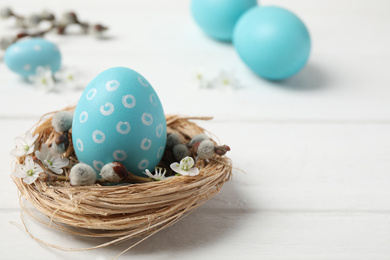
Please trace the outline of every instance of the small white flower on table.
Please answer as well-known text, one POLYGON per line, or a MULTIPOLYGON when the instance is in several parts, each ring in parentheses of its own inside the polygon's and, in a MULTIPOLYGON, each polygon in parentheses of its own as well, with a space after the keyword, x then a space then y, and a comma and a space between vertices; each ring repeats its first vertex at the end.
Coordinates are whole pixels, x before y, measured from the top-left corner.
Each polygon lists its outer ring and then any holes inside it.
POLYGON ((170 166, 172 170, 182 175, 191 176, 195 176, 199 174, 199 170, 197 167, 193 167, 194 165, 194 159, 191 157, 187 156, 180 161, 180 164, 176 162, 171 164, 170 166))
POLYGON ((60 154, 57 153, 50 149, 47 144, 43 143, 41 147, 41 151, 36 151, 35 153, 37 157, 43 164, 46 167, 53 172, 57 174, 61 174, 63 173, 63 169, 61 169, 69 164, 69 160, 66 158, 61 158, 60 154))
POLYGON ((34 162, 32 157, 28 155, 25 159, 25 162, 23 166, 23 164, 19 164, 15 166, 15 171, 11 174, 19 178, 23 178, 23 180, 26 184, 30 184, 36 181, 36 180, 39 176, 39 173, 43 172, 42 168, 37 164, 34 162))
POLYGON ((221 89, 221 90, 228 89, 237 89, 241 88, 240 83, 235 77, 234 73, 233 72, 221 71, 219 75, 213 80, 211 84, 212 88, 221 89))
POLYGON ((192 75, 193 80, 197 83, 200 88, 208 88, 209 83, 207 79, 206 78, 204 71, 202 68, 197 68, 196 70, 192 71, 191 75, 192 75))
POLYGON ((19 157, 24 156, 30 154, 34 152, 35 144, 36 141, 38 137, 38 133, 34 136, 32 136, 31 132, 27 131, 24 136, 18 137, 15 140, 16 148, 12 149, 10 153, 12 156, 19 157))
POLYGON ((55 79, 63 84, 70 89, 74 90, 81 89, 82 87, 79 81, 79 79, 78 74, 74 68, 72 68, 68 67, 70 68, 65 68, 60 70, 55 73, 55 79))
POLYGON ((167 177, 165 177, 166 171, 166 169, 159 167, 155 167, 155 172, 154 176, 147 168, 144 173, 144 174, 153 179, 157 181, 161 181, 167 179, 167 177))
POLYGON ((29 76, 29 80, 34 83, 37 87, 43 90, 50 91, 54 89, 55 85, 53 75, 51 70, 50 67, 46 67, 38 66, 36 69, 36 73, 33 75, 29 76))

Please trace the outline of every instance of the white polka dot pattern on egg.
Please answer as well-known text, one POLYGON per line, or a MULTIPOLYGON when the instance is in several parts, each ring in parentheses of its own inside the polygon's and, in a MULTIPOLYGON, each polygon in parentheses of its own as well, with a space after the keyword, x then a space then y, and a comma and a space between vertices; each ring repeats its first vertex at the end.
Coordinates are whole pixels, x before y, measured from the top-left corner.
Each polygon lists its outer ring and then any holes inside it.
POLYGON ((147 159, 144 159, 138 164, 138 168, 141 170, 143 170, 147 168, 149 164, 149 161, 147 159))
POLYGON ((98 171, 101 171, 102 167, 103 169, 104 163, 100 161, 94 160, 93 163, 94 168, 98 171))
POLYGON ((156 135, 159 139, 162 135, 163 133, 163 126, 164 125, 160 124, 156 127, 156 135))
POLYGON ((92 134, 92 138, 95 143, 100 144, 104 142, 105 140, 105 135, 102 131, 98 130, 95 130, 92 134))
POLYGON ((158 104, 157 98, 155 94, 153 92, 151 95, 150 93, 149 99, 151 103, 153 106, 157 106, 158 104))
POLYGON ((122 104, 127 108, 132 108, 136 105, 136 101, 133 95, 126 95, 122 97, 122 104), (128 99, 130 99, 131 100, 129 104, 128 99))
POLYGON ((157 154, 157 159, 160 159, 163 155, 164 151, 164 147, 162 146, 161 146, 158 151, 157 154))
POLYGON ((82 142, 81 139, 77 139, 76 144, 77 148, 81 153, 84 149, 84 147, 82 142))
POLYGON ((119 133, 124 135, 129 133, 131 128, 129 122, 124 122, 120 121, 117 125, 116 123, 116 129, 118 132, 119 133), (122 129, 123 124, 125 127, 126 125, 126 129, 122 129))
POLYGON ((90 89, 86 95, 86 99, 88 100, 92 100, 95 96, 97 94, 97 90, 96 88, 92 88, 91 91, 90 89))
POLYGON ((114 111, 114 105, 111 103, 108 102, 106 103, 100 107, 100 110, 101 114, 105 115, 106 116, 111 115, 114 111))
POLYGON ((127 156, 126 152, 122 150, 116 150, 115 152, 114 150, 113 156, 116 161, 122 161, 126 160, 127 156))
POLYGON ((149 85, 147 81, 141 76, 138 76, 138 80, 142 86, 143 85, 144 87, 148 87, 149 85))
POLYGON ((116 130, 120 133, 122 134, 126 134, 130 132, 131 128, 129 123, 128 122, 124 122, 120 121, 116 126, 116 130), (126 129, 122 129, 122 126, 125 125, 126 129))
POLYGON ((152 144, 151 140, 146 138, 144 138, 141 142, 140 149, 141 147, 141 149, 146 151, 146 150, 150 149, 150 148, 152 144))
POLYGON ((147 113, 143 113, 142 118, 141 116, 141 121, 142 121, 144 125, 148 126, 152 125, 153 121, 153 118, 151 114, 147 113))
POLYGON ((35 45, 34 48, 35 51, 41 51, 41 46, 39 45, 35 45))
POLYGON ((120 83, 116 80, 111 80, 106 83, 106 87, 107 91, 111 91, 110 92, 117 90, 120 85, 120 83))
POLYGON ((79 119, 80 123, 85 123, 87 121, 88 117, 88 113, 85 111, 84 111, 80 114, 79 119))

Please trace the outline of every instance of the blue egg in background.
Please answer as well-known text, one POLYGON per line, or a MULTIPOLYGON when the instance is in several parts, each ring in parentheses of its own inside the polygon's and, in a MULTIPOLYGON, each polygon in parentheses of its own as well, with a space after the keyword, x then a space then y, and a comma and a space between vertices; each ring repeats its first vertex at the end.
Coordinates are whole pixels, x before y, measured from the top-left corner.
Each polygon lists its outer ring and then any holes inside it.
POLYGON ((72 128, 72 140, 77 159, 93 167, 97 174, 106 163, 119 162, 125 165, 129 171, 136 175, 143 176, 143 172, 148 168, 152 173, 162 158, 165 148, 167 131, 165 116, 161 102, 154 89, 144 77, 135 71, 125 67, 115 67, 103 71, 88 84, 79 100, 75 110, 72 128))
POLYGON ((246 65, 259 76, 269 80, 282 80, 291 77, 300 71, 306 64, 310 54, 311 46, 311 41, 309 32, 304 23, 294 14, 286 9, 274 6, 260 6, 251 9, 240 18, 234 30, 233 41, 234 46, 239 55, 246 65))
POLYGON ((59 50, 57 46, 53 43, 44 39, 40 38, 33 38, 21 40, 11 45, 7 48, 4 56, 4 60, 9 69, 18 74, 24 77, 27 77, 36 73, 36 68, 40 66, 45 67, 50 67, 53 73, 59 70, 61 66, 61 55, 59 50))
POLYGON ((193 17, 196 22, 202 29, 206 34, 215 39, 221 41, 231 41, 235 25, 240 16, 249 9, 257 5, 257 0, 192 0, 191 5, 191 10, 193 17))

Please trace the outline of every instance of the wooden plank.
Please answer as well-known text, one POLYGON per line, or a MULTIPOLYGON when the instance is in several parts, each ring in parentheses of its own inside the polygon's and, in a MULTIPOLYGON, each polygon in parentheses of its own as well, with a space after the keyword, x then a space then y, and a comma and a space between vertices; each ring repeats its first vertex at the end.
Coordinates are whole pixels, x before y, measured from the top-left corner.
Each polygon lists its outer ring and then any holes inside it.
POLYGON ((219 137, 221 143, 228 143, 232 149, 229 155, 233 160, 235 167, 245 170, 246 174, 235 171, 229 198, 238 203, 265 210, 283 209, 340 210, 371 210, 386 211, 390 210, 390 202, 381 198, 390 197, 388 193, 390 162, 386 155, 390 153, 390 138, 387 134, 390 130, 390 125, 348 124, 296 124, 248 123, 226 124, 210 122, 200 122, 200 124, 219 137))
MULTIPOLYGON (((260 210, 240 209, 230 205, 223 209, 215 209, 206 205, 171 227, 156 234, 124 255, 122 258, 151 259, 157 258, 162 259, 227 259, 286 259, 333 259, 337 260, 352 259, 374 259, 381 260, 387 259, 390 254, 390 215, 370 213, 364 214, 357 214, 345 212, 338 213, 274 212, 264 212, 260 210)), ((119 245, 94 251, 80 252, 65 252, 41 246, 26 234, 8 221, 20 223, 18 211, 0 211, 0 226, 4 243, 0 244, 3 259, 19 259, 26 255, 26 250, 34 253, 29 255, 29 259, 110 259, 138 240, 131 240, 119 245)), ((50 230, 27 218, 27 225, 33 234, 46 241, 65 247, 77 248, 94 246, 107 241, 102 239, 88 239, 65 235, 54 230, 50 230)))

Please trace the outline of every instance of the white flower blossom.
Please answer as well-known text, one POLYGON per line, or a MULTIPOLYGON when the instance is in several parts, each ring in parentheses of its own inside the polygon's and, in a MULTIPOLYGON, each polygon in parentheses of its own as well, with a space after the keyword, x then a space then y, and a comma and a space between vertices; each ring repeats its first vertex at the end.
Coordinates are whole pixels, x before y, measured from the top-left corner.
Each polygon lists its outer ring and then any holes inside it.
POLYGON ((213 88, 222 90, 231 89, 237 89, 241 88, 239 81, 235 78, 234 73, 232 72, 229 73, 225 71, 221 71, 219 75, 212 81, 210 85, 212 89, 213 88))
POLYGON ((35 154, 39 160, 43 163, 44 166, 53 172, 57 174, 61 174, 63 173, 63 169, 61 169, 69 164, 69 160, 66 158, 61 158, 59 154, 50 149, 47 144, 43 143, 41 147, 41 151, 36 151, 35 154))
POLYGON ((55 75, 55 79, 62 83, 67 87, 73 90, 76 90, 81 89, 81 85, 79 81, 79 78, 77 74, 75 69, 71 68, 67 68, 65 69, 61 69, 61 70, 56 72, 55 75))
POLYGON ((198 68, 194 70, 191 73, 193 81, 197 84, 199 88, 209 88, 209 84, 210 84, 206 77, 206 76, 203 69, 202 68, 198 68))
POLYGON ((53 76, 50 67, 46 67, 38 66, 36 69, 36 73, 33 75, 29 76, 29 80, 34 83, 37 87, 43 90, 50 91, 54 89, 55 85, 53 76))
POLYGON ((225 91, 230 89, 231 90, 238 89, 242 88, 241 84, 235 76, 234 72, 222 71, 220 71, 217 77, 213 78, 206 77, 206 73, 201 69, 197 69, 192 72, 192 76, 193 80, 197 83, 198 87, 202 89, 216 89, 225 91))
POLYGON ((195 176, 199 174, 199 170, 197 167, 193 167, 194 165, 194 159, 188 156, 187 156, 180 161, 180 164, 176 162, 171 164, 170 166, 172 170, 182 175, 193 176, 195 176))
POLYGON ((34 136, 32 136, 31 132, 27 131, 24 136, 22 136, 15 138, 15 142, 16 146, 10 153, 12 156, 19 157, 24 156, 30 154, 34 152, 35 144, 38 137, 38 133, 34 136))
POLYGON ((39 176, 39 173, 43 172, 42 168, 37 164, 34 162, 32 157, 28 155, 25 159, 24 166, 23 164, 19 164, 15 166, 15 171, 11 174, 19 178, 23 178, 23 180, 26 184, 30 184, 36 181, 36 180, 39 176))
POLYGON ((154 176, 147 168, 144 173, 144 174, 153 179, 157 181, 161 181, 167 179, 167 177, 165 177, 166 171, 166 169, 159 167, 155 167, 155 172, 154 176))

